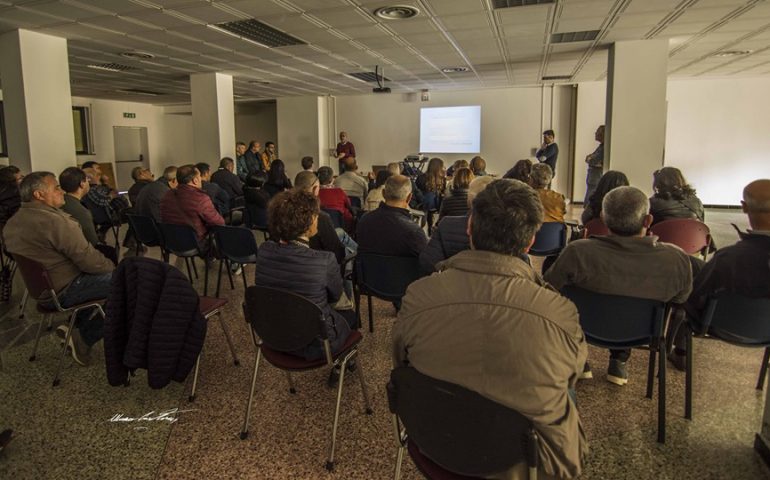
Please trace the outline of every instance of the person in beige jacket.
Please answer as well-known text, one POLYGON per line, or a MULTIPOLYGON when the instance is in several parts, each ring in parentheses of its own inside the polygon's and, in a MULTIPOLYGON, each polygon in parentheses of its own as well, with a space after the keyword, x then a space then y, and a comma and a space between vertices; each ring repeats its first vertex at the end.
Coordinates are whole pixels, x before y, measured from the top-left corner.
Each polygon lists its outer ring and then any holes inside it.
MULTIPOLYGON (((460 385, 517 411, 532 420, 541 438, 539 454, 541 475, 546 478, 573 478, 579 475, 587 445, 574 400, 571 394, 587 356, 587 348, 575 306, 543 281, 539 274, 522 258, 533 244, 535 234, 543 220, 543 209, 536 192, 524 183, 514 180, 495 180, 475 198, 468 224, 471 248, 438 264, 438 272, 412 283, 408 289, 393 332, 393 366, 410 366, 431 377, 460 385)), ((520 478, 527 470, 520 465, 510 471, 493 474, 489 478, 509 479, 520 478)))
MULTIPOLYGON (((114 265, 87 241, 79 223, 71 216, 60 209, 64 204, 64 193, 53 174, 48 172, 33 172, 26 176, 20 186, 21 208, 7 223, 3 232, 7 250, 12 254, 20 255, 38 262, 46 269, 61 304, 65 308, 82 303, 107 297, 114 265)), ((90 362, 90 347, 103 337, 103 319, 98 316, 91 318, 92 310, 86 309, 79 312, 70 340, 71 353, 77 364, 86 365, 90 362)), ((66 326, 60 326, 56 333, 62 338, 66 338, 66 326)))

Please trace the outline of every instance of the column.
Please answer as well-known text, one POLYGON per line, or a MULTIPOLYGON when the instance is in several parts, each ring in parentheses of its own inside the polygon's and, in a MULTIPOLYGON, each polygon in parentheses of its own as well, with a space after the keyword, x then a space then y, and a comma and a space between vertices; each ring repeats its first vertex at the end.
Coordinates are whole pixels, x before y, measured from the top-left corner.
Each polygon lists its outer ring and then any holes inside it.
POLYGON ((0 67, 9 158, 10 163, 17 166, 25 173, 33 171, 50 171, 57 175, 66 167, 76 165, 76 158, 67 46, 66 39, 25 30, 18 30, 3 34, 0 38, 0 67))
POLYGON ((226 156, 235 159, 235 125, 232 76, 219 73, 201 73, 190 75, 193 122, 194 144, 194 157, 196 163, 205 162, 212 166, 213 171, 217 168, 219 160, 226 156))
POLYGON ((668 40, 617 41, 610 47, 607 86, 605 148, 605 169, 619 170, 626 174, 631 184, 650 194, 652 193, 652 173, 663 166, 666 119, 666 94, 668 47, 668 40))

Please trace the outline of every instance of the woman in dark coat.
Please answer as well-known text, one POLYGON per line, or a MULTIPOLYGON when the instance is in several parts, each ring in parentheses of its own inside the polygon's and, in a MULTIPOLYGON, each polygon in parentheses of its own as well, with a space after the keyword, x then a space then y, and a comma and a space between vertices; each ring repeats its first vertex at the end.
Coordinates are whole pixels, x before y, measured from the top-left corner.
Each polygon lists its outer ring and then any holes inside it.
POLYGON ((270 169, 268 173, 267 181, 264 186, 264 189, 269 193, 271 198, 281 192, 292 188, 292 184, 285 173, 285 165, 279 158, 270 163, 270 169))
MULTIPOLYGON (((355 316, 352 310, 343 312, 336 311, 332 306, 342 297, 343 285, 340 269, 333 252, 310 249, 309 239, 317 233, 317 225, 320 208, 317 197, 305 191, 281 192, 272 199, 268 208, 268 222, 271 240, 262 244, 258 251, 255 285, 283 289, 301 295, 314 303, 323 311, 327 335, 333 352, 339 350, 344 344, 355 324, 355 316)), ((325 355, 321 342, 317 340, 302 349, 292 353, 310 360, 321 359, 325 355)))
POLYGON ((439 220, 446 216, 462 216, 467 214, 469 210, 468 199, 468 188, 474 176, 470 168, 460 168, 456 170, 452 179, 452 187, 451 192, 442 202, 439 213, 439 220))
POLYGON ((653 217, 653 224, 672 218, 691 218, 704 222, 704 208, 694 189, 687 183, 680 170, 674 167, 664 167, 654 173, 653 189, 655 193, 650 199, 650 213, 653 217))
POLYGON ((629 186, 629 181, 624 173, 617 171, 609 170, 601 178, 596 189, 589 199, 588 204, 584 206, 584 210, 581 216, 581 223, 584 225, 595 218, 599 218, 602 210, 602 203, 605 195, 615 188, 622 186, 629 186))

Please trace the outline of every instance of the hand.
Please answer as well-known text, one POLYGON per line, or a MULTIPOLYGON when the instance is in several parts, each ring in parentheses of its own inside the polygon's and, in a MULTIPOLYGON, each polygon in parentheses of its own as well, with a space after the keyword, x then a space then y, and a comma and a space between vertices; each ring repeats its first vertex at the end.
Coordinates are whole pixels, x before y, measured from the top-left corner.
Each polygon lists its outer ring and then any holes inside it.
POLYGON ((373 171, 369 171, 371 172, 368 172, 367 176, 369 180, 375 180, 375 175, 373 171))
POLYGON ((343 159, 345 157, 345 153, 344 152, 340 152, 342 153, 337 154, 336 158, 339 159, 343 159))
POLYGON ((590 161, 591 161, 593 157, 592 154, 590 154, 586 156, 585 161, 586 163, 590 163, 590 161))
POLYGON ((541 146, 540 148, 543 150, 547 148, 548 144, 544 142, 541 146))

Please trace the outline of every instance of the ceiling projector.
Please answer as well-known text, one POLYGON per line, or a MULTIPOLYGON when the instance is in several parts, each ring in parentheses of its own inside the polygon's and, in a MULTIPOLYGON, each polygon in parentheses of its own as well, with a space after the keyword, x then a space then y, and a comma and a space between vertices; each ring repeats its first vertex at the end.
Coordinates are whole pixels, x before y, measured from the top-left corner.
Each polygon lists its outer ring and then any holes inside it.
POLYGON ((372 89, 373 94, 374 93, 391 93, 391 89, 388 87, 376 87, 372 89))

